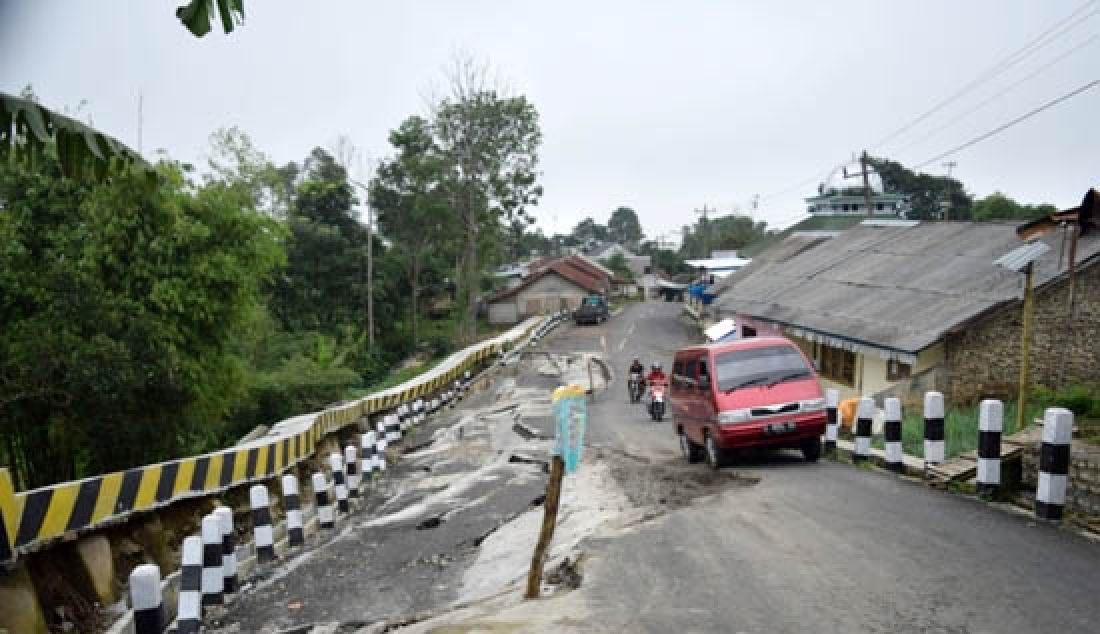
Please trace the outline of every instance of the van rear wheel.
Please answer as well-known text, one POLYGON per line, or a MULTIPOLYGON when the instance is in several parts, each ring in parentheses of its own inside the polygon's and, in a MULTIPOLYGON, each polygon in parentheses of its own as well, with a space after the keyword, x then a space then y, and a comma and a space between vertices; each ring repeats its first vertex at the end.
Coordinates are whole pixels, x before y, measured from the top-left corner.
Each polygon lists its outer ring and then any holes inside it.
POLYGON ((681 431, 679 435, 679 441, 682 454, 684 458, 688 463, 693 464, 698 463, 703 460, 703 451, 701 447, 689 439, 686 434, 681 431))
POLYGON ((711 434, 707 433, 704 438, 705 448, 705 455, 707 463, 713 469, 717 470, 724 466, 726 462, 726 452, 717 446, 711 434))

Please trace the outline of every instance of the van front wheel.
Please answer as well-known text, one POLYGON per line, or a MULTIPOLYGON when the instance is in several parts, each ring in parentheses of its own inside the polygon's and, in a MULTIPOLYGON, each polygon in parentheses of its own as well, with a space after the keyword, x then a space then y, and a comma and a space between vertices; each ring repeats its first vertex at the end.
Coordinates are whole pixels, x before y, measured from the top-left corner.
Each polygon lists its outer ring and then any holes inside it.
POLYGON ((689 439, 685 433, 681 432, 679 435, 679 441, 682 454, 685 459, 688 463, 693 464, 700 462, 703 458, 703 451, 698 445, 689 439))
POLYGON ((704 438, 705 446, 705 455, 707 463, 715 470, 719 469, 725 465, 725 451, 717 446, 711 434, 707 433, 704 438))

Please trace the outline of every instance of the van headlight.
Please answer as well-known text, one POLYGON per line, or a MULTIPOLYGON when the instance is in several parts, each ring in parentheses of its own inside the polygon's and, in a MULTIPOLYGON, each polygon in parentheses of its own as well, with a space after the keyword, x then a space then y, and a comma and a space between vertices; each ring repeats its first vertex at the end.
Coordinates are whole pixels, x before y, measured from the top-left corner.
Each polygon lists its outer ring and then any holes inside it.
POLYGON ((811 412, 823 410, 825 406, 825 400, 822 398, 817 398, 800 401, 800 411, 805 412, 811 412))
POLYGON ((750 409, 738 409, 734 410, 728 410, 720 412, 718 419, 720 424, 732 424, 745 422, 751 419, 751 413, 750 409))

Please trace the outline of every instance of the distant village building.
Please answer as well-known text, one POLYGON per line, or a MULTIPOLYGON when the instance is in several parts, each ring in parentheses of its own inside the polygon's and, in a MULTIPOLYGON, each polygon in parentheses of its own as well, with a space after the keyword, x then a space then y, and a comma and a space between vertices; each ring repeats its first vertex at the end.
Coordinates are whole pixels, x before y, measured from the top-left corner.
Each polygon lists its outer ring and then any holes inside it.
MULTIPOLYGON (((781 334, 795 341, 818 366, 824 383, 840 389, 844 397, 897 395, 915 401, 924 390, 941 389, 952 402, 967 402, 988 397, 1014 399, 1020 363, 1022 276, 994 265, 996 259, 1021 245, 1013 223, 884 223, 869 220, 832 238, 792 236, 758 255, 753 263, 716 286, 719 295, 711 310, 714 319, 734 318, 740 336, 781 334)), ((1068 316, 1068 254, 1062 251, 1060 232, 1043 238, 1051 250, 1035 262, 1035 323, 1030 362, 1033 383, 1049 385, 1100 381, 1100 231, 1081 237, 1076 250, 1076 307, 1072 320, 1068 316)))
MULTIPOLYGON (((824 182, 819 185, 817 195, 806 199, 808 213, 814 216, 842 216, 846 215, 869 216, 860 165, 856 163, 837 167, 824 182)), ((885 192, 881 177, 874 171, 867 176, 871 191, 872 216, 897 217, 903 214, 907 197, 901 194, 885 192)))
POLYGON ((539 259, 527 265, 528 273, 520 282, 486 299, 489 322, 495 324, 515 323, 531 316, 549 314, 563 309, 574 310, 580 305, 584 298, 592 294, 609 295, 613 286, 613 276, 606 269, 580 256, 572 255, 557 260, 539 259))

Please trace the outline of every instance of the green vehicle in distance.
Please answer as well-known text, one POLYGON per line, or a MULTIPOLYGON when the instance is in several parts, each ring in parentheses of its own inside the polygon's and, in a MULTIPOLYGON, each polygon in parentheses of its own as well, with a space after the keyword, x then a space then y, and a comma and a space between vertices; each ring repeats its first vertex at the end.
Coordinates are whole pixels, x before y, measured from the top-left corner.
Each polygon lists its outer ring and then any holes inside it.
POLYGON ((601 323, 609 318, 609 309, 606 301, 601 295, 590 295, 584 299, 580 306, 574 311, 574 318, 577 325, 586 323, 593 324, 597 324, 601 323))

